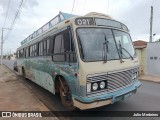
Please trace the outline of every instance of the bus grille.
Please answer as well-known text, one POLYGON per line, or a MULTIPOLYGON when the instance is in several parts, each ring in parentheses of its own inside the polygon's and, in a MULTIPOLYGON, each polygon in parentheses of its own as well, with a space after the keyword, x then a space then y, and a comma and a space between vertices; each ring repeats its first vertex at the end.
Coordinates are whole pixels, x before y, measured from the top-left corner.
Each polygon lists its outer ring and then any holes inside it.
MULTIPOLYGON (((103 91, 112 92, 117 90, 128 86, 132 84, 133 80, 132 79, 132 75, 134 72, 138 72, 138 68, 133 68, 135 69, 126 70, 118 72, 109 72, 105 74, 97 75, 89 75, 87 78, 87 83, 97 82, 100 81, 105 81, 106 79, 107 83, 106 81, 107 85, 107 88, 104 90, 96 91, 91 93, 99 92, 103 91)), ((90 92, 89 94, 91 94, 90 92)))
POLYGON ((132 84, 132 72, 133 71, 130 70, 126 71, 115 73, 108 74, 107 79, 107 87, 109 92, 114 91, 121 88, 125 87, 131 84, 132 84))

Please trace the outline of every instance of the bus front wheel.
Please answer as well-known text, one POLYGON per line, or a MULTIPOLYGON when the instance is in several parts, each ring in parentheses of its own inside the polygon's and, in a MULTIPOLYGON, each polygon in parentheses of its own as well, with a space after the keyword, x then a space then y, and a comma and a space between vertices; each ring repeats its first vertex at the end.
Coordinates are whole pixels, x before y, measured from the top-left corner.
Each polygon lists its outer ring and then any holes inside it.
POLYGON ((62 103, 65 107, 66 108, 70 111, 72 111, 76 109, 77 108, 73 106, 72 98, 70 92, 69 88, 65 81, 62 81, 60 85, 59 91, 60 93, 61 101, 62 103))

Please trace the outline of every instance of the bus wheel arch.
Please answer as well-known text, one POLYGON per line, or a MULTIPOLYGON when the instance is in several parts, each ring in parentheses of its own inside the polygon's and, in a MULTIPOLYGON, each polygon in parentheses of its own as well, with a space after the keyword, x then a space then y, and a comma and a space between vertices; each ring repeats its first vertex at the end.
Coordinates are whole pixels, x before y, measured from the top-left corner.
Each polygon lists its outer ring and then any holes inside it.
POLYGON ((59 92, 59 88, 61 84, 60 80, 61 80, 63 84, 64 82, 67 86, 68 85, 67 81, 65 79, 62 75, 57 75, 55 78, 55 83, 54 81, 55 85, 55 93, 58 93, 59 95, 60 90, 59 92))
POLYGON ((60 84, 59 77, 63 77, 59 75, 58 74, 55 78, 54 86, 55 88, 55 94, 58 93, 59 95, 59 88, 60 84))
POLYGON ((61 103, 69 110, 71 111, 76 109, 77 108, 73 106, 73 103, 70 90, 69 86, 67 82, 63 76, 59 75, 57 75, 55 79, 55 92, 58 93, 59 93, 61 99, 61 103))

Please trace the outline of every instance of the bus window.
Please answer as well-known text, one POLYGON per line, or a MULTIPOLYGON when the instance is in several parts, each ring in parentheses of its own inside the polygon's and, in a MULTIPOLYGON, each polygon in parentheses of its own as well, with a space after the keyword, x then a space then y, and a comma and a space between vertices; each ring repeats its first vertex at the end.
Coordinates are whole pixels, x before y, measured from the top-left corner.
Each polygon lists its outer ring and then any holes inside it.
POLYGON ((29 49, 27 48, 25 49, 26 55, 25 56, 26 58, 29 57, 29 49))
POLYGON ((35 44, 34 47, 34 56, 37 56, 37 44, 35 44))
POLYGON ((42 41, 38 44, 39 46, 39 56, 42 56, 43 54, 43 42, 42 41))
POLYGON ((47 43, 46 39, 43 43, 44 52, 43 50, 45 56, 47 53, 47 43))
POLYGON ((120 48, 120 44, 123 49, 122 50, 122 57, 125 58, 129 58, 131 54, 131 56, 134 56, 135 52, 134 53, 134 48, 133 48, 131 39, 129 34, 121 31, 114 30, 113 33, 114 31, 115 39, 119 50, 120 48), (129 54, 128 53, 129 51, 129 54))
POLYGON ((63 35, 61 34, 59 35, 57 35, 54 40, 54 53, 53 60, 56 61, 65 61, 64 52, 64 42, 63 35))
POLYGON ((50 39, 47 39, 47 54, 49 54, 49 49, 50 43, 50 39))
POLYGON ((71 52, 71 47, 70 43, 71 39, 69 32, 69 30, 67 30, 63 32, 55 37, 54 42, 54 53, 53 60, 56 61, 69 61, 68 58, 68 54, 71 54, 68 52, 71 52))
POLYGON ((19 51, 17 51, 17 58, 19 58, 19 51))
POLYGON ((23 50, 24 49, 20 50, 19 55, 20 58, 24 57, 24 53, 23 50))
POLYGON ((32 46, 30 46, 30 56, 32 56, 32 46))
POLYGON ((61 34, 57 36, 56 35, 54 42, 54 54, 59 53, 63 53, 63 46, 64 48, 63 43, 64 39, 63 41, 63 35, 61 34))

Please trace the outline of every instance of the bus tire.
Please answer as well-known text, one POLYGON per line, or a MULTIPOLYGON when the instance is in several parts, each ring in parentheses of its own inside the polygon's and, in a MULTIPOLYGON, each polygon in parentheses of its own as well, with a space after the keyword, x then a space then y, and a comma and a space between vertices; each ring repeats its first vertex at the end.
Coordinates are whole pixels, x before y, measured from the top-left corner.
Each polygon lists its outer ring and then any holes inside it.
POLYGON ((24 67, 22 67, 22 74, 24 81, 26 79, 26 75, 24 67))
POLYGON ((64 107, 70 111, 72 111, 76 109, 77 108, 73 106, 73 102, 70 94, 69 88, 65 81, 64 80, 62 81, 63 85, 62 87, 61 83, 59 89, 61 101, 62 105, 64 105, 64 107), (64 90, 65 89, 67 91, 67 95, 65 95, 64 90), (63 88, 64 85, 64 89, 63 88))

